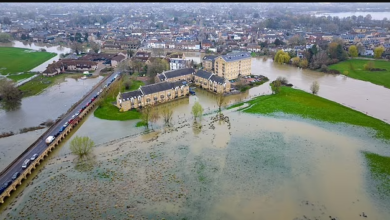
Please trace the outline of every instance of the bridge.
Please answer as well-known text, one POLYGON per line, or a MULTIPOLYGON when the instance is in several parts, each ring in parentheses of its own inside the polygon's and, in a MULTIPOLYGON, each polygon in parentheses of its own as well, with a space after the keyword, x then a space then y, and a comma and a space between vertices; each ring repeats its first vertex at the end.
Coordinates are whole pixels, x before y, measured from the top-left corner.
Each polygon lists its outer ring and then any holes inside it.
POLYGON ((25 180, 40 164, 66 137, 71 131, 74 128, 94 109, 98 99, 102 98, 108 92, 111 87, 109 86, 103 89, 102 93, 81 112, 52 142, 49 146, 45 141, 48 136, 54 136, 63 126, 67 122, 82 108, 100 91, 103 84, 106 84, 112 80, 117 73, 119 77, 120 72, 114 72, 103 79, 87 94, 75 105, 59 120, 54 124, 26 150, 0 173, 0 188, 6 181, 11 181, 12 177, 16 172, 20 173, 19 177, 12 182, 10 186, 0 195, 0 204, 4 203, 4 199, 11 195, 12 191, 16 190, 17 186, 21 185, 23 180, 25 180), (35 154, 39 155, 27 168, 23 170, 22 165, 25 160, 31 158, 35 154))

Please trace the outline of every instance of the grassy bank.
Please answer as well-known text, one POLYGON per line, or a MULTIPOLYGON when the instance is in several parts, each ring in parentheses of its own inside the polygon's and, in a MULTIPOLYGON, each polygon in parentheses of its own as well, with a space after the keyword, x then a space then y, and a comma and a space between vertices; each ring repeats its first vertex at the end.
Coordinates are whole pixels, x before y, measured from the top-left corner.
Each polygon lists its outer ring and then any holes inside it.
POLYGON ((42 52, 35 52, 29 49, 9 47, 0 47, 0 66, 2 69, 0 70, 2 75, 19 73, 20 72, 24 72, 29 71, 34 68, 46 61, 56 56, 56 53, 42 52))
POLYGON ((39 76, 18 87, 23 93, 23 97, 33 96, 38 94, 40 93, 47 88, 57 83, 61 83, 62 82, 67 78, 79 78, 83 75, 80 73, 68 73, 64 74, 61 74, 51 77, 42 76, 42 75, 39 76))
POLYGON ((377 188, 381 196, 385 196, 386 197, 390 196, 390 157, 386 157, 375 154, 374 153, 364 152, 364 154, 370 168, 371 175, 373 179, 378 181, 380 183, 377 188))
MULTIPOLYGON (((136 110, 133 109, 129 111, 121 112, 119 111, 118 107, 115 106, 111 103, 116 101, 116 99, 107 95, 102 102, 102 105, 97 108, 94 112, 94 116, 101 119, 112 120, 117 120, 121 121, 139 119, 141 114, 136 110)), ((123 92, 133 91, 136 90, 141 86, 145 84, 141 81, 132 81, 130 88, 126 90, 123 84, 121 90, 123 92)))
POLYGON ((10 79, 11 79, 16 82, 20 80, 26 79, 31 77, 35 75, 34 73, 22 73, 24 74, 10 75, 6 77, 10 79))
POLYGON ((341 122, 364 127, 372 128, 377 131, 377 137, 384 138, 390 141, 390 125, 378 119, 373 118, 362 113, 349 108, 337 103, 303 91, 283 86, 279 94, 271 95, 261 96, 247 102, 252 106, 244 109, 243 112, 253 113, 270 114, 276 112, 282 112, 290 114, 298 115, 304 118, 308 118, 312 119, 325 121, 333 123, 341 122))
POLYGON ((344 75, 344 71, 348 71, 347 76, 352 78, 370 82, 379 85, 387 87, 385 88, 390 88, 390 62, 382 60, 375 60, 355 59, 351 59, 346 61, 345 61, 329 66, 329 69, 339 70, 344 75), (373 62, 376 69, 377 68, 386 69, 386 71, 372 71, 364 70, 363 66, 369 62, 373 62))

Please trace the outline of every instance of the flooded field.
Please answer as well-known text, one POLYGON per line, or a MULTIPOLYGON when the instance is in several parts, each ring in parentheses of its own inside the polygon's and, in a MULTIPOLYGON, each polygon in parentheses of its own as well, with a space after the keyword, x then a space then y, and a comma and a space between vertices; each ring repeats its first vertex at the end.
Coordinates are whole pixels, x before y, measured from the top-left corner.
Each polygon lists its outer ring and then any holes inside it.
MULTIPOLYGON (((366 164, 361 151, 366 150, 385 155, 390 155, 388 147, 378 140, 370 138, 367 130, 346 125, 337 125, 300 119, 286 115, 278 115, 274 117, 266 117, 224 110, 225 121, 213 120, 214 114, 204 117, 200 126, 195 126, 192 119, 182 120, 172 128, 160 128, 151 133, 138 135, 98 145, 94 150, 94 157, 89 158, 89 166, 76 167, 76 158, 68 153, 70 148, 65 144, 58 153, 53 155, 46 165, 17 199, 7 206, 7 210, 1 210, 1 219, 185 219, 360 219, 363 212, 371 219, 388 219, 390 215, 388 207, 390 201, 381 201, 376 197, 374 184, 368 178, 366 164)), ((95 131, 97 136, 104 131, 108 136, 119 130, 135 131, 132 123, 116 125, 120 128, 112 132, 103 125, 83 134, 82 130, 87 123, 94 123, 91 116, 76 133, 92 136, 95 131)), ((97 142, 105 142, 109 139, 105 139, 97 142)))

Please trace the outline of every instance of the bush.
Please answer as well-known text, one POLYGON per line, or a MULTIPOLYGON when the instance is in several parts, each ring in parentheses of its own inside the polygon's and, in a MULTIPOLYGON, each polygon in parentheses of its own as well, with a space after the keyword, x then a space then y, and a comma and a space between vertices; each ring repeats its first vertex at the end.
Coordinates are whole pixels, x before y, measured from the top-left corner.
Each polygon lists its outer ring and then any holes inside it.
POLYGON ((321 72, 328 72, 329 70, 327 66, 328 65, 322 64, 321 68, 320 69, 321 72))
POLYGON ((365 70, 369 70, 370 71, 375 68, 375 64, 371 61, 369 62, 365 64, 364 63, 363 69, 365 70))
POLYGON ((276 80, 281 82, 282 85, 287 85, 288 83, 288 82, 287 78, 279 76, 276 80))
POLYGON ((49 119, 45 122, 45 126, 49 127, 53 125, 54 123, 54 121, 50 119, 49 119))

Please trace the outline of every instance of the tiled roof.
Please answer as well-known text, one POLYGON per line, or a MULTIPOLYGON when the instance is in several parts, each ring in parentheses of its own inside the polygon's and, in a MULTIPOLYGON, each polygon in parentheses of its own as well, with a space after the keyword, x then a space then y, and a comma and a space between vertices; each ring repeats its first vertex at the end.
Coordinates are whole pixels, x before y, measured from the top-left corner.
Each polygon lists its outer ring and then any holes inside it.
POLYGON ((130 97, 137 98, 138 96, 142 96, 142 93, 139 89, 137 90, 124 93, 121 94, 121 99, 129 100, 132 98, 130 97))
POLYGON ((227 62, 235 61, 243 59, 251 58, 250 53, 244 52, 240 52, 242 53, 229 53, 225 55, 220 56, 227 62))
POLYGON ((196 76, 206 79, 209 79, 211 77, 212 73, 206 71, 200 70, 196 72, 195 75, 196 76))
POLYGON ((207 55, 203 57, 203 60, 207 60, 212 61, 218 56, 212 55, 207 55))
POLYGON ((139 89, 144 93, 142 94, 147 95, 155 93, 172 89, 176 88, 175 87, 183 85, 183 81, 185 82, 185 80, 182 81, 172 82, 162 82, 149 85, 143 86, 139 89))
POLYGON ((210 79, 212 81, 214 81, 220 84, 221 84, 225 83, 225 79, 216 75, 212 75, 210 79))
POLYGON ((168 78, 174 78, 180 76, 182 76, 194 73, 196 71, 192 68, 186 68, 182 69, 168 71, 163 73, 166 77, 166 78, 170 79, 168 78))

